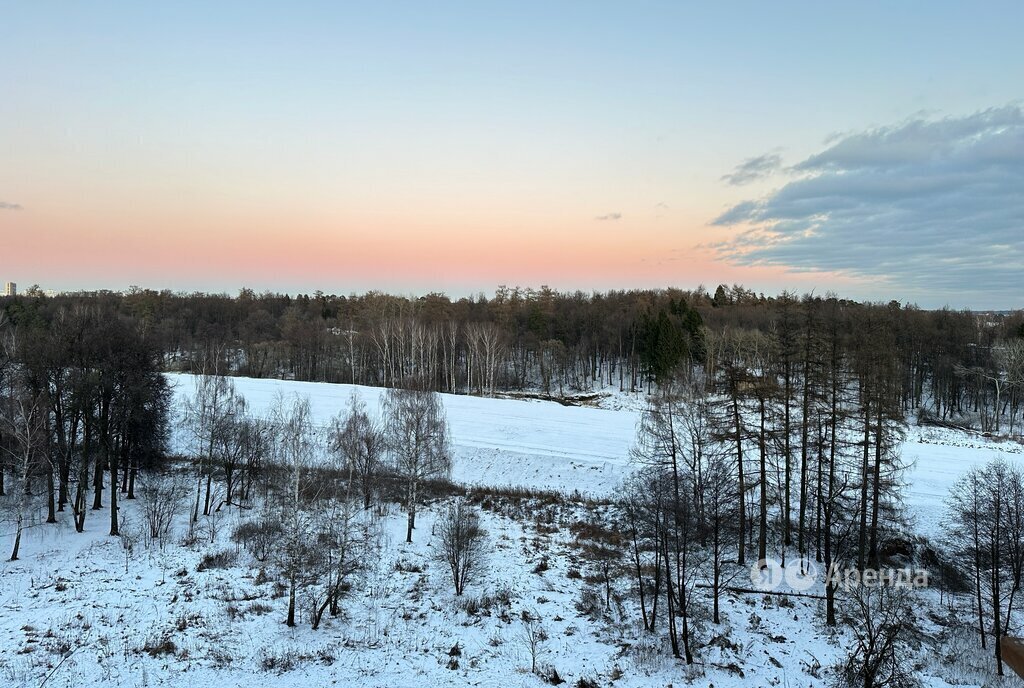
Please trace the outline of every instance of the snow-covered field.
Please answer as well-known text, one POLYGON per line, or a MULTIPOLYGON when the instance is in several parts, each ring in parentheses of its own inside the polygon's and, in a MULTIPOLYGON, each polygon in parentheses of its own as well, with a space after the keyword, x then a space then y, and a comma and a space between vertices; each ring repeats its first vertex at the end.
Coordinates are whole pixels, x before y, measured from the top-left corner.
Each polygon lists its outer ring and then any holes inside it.
MULTIPOLYGON (((614 491, 630 471, 629 457, 640 415, 636 411, 564 406, 556 402, 497 399, 442 394, 455 450, 453 479, 460 483, 494 486, 513 485, 602 496, 614 491)), ((1009 460, 1024 461, 1024 446, 1014 443, 998 443, 949 429, 910 427, 901 452, 909 468, 904 477, 906 483, 905 500, 918 529, 930 536, 938 533, 949 488, 970 466, 1001 456, 1009 460)), ((316 422, 327 427, 332 417, 345 408, 353 391, 358 393, 372 412, 378 411, 383 388, 260 379, 234 378, 236 387, 256 414, 267 414, 278 394, 308 397, 316 422)), ((179 404, 194 392, 195 377, 188 375, 169 375, 179 404)), ((187 449, 185 437, 178 437, 179 449, 187 449)))
MULTIPOLYGON (((629 471, 629 452, 633 442, 638 416, 635 412, 564 406, 555 402, 500 399, 444 394, 443 398, 455 451, 453 480, 466 484, 506 485, 603 495, 614 489, 629 471)), ((315 422, 327 429, 332 418, 347 407, 351 394, 357 391, 372 414, 378 412, 383 389, 374 387, 261 379, 234 378, 236 389, 247 400, 251 412, 257 415, 268 415, 278 395, 307 397, 315 422)), ((195 392, 195 378, 188 374, 167 375, 173 385, 178 406, 195 392)), ((180 433, 175 440, 178 449, 187 450, 187 437, 180 433)))
MULTIPOLYGON (((272 576, 260 577, 261 565, 228 541, 239 514, 228 511, 214 534, 190 546, 178 545, 185 528, 183 514, 174 541, 165 549, 138 542, 127 560, 121 539, 108 536, 107 511, 90 512, 85 534, 75 534, 66 514, 59 525, 34 527, 26 532, 21 561, 0 563, 0 686, 170 686, 382 686, 541 686, 522 638, 524 612, 539 617, 547 633, 540 660, 556 668, 570 687, 584 677, 601 686, 827 686, 828 667, 841 659, 850 640, 847 631, 828 632, 816 599, 729 594, 723 602, 724 625, 715 628, 699 610, 694 631, 702 640, 699 665, 686 669, 635 627, 636 612, 595 619, 577 606, 589 572, 571 530, 582 506, 536 506, 524 514, 501 506, 482 513, 490 544, 487 574, 469 586, 467 596, 508 597, 485 611, 468 612, 458 607, 443 565, 435 559, 434 506, 420 516, 414 544, 403 542, 404 515, 391 505, 378 517, 382 538, 367 572, 343 603, 344 614, 314 632, 306 622, 293 629, 282 624, 288 600, 272 576), (203 556, 227 550, 238 555, 228 567, 198 570, 203 556)), ((608 494, 630 470, 628 458, 638 416, 633 411, 561 406, 552 402, 506 400, 444 395, 455 451, 455 479, 462 482, 608 494)), ((1020 461, 1020 445, 995 444, 957 432, 911 428, 903 452, 909 462, 907 501, 923 532, 938 533, 948 487, 971 465, 1001 455, 1020 461)), ((928 590, 916 610, 921 631, 943 651, 923 651, 919 668, 926 686, 980 685, 991 661, 979 652, 969 631, 948 633, 959 625, 935 622, 951 612, 928 590)), ((234 382, 256 413, 266 413, 279 392, 309 397, 316 422, 325 426, 346 405, 353 386, 239 379, 234 382)), ((179 402, 193 390, 191 376, 170 375, 179 402)), ((357 388, 369 407, 376 410, 382 389, 357 388)), ((137 503, 124 504, 129 523, 141 524, 137 503)), ((174 439, 184 449, 185 436, 174 439)))
POLYGON ((906 483, 905 500, 918 530, 924 535, 938 535, 941 531, 946 499, 953 484, 973 466, 983 464, 1000 457, 1011 462, 1024 462, 1024 446, 1015 442, 997 442, 949 429, 911 427, 902 448, 903 460, 911 465, 904 479, 906 483))

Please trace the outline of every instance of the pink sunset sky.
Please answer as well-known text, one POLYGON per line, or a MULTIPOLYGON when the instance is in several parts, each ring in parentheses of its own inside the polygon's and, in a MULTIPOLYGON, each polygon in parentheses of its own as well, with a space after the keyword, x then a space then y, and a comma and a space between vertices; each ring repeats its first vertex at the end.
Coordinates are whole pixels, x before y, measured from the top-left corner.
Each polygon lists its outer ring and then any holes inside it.
MULTIPOLYGON (((964 259, 965 251, 944 240, 942 224, 920 216, 922 183, 892 208, 891 178, 935 180, 945 136, 922 136, 922 126, 962 123, 964 142, 1024 132, 1015 89, 1024 79, 1010 20, 946 8, 927 17, 879 3, 854 14, 813 3, 789 14, 758 5, 745 6, 743 23, 725 8, 677 3, 647 5, 407 3, 372 8, 313 2, 298 10, 270 3, 149 5, 108 2, 67 5, 40 1, 8 10, 0 55, 0 279, 56 290, 142 287, 237 292, 240 287, 287 292, 492 292, 499 284, 584 290, 742 283, 758 291, 831 291, 858 298, 995 306, 1015 299, 968 292, 996 260, 1020 261, 1014 226, 998 225, 957 269, 934 275, 926 266, 964 259), (968 20, 983 26, 953 44, 940 38, 968 20), (879 237, 907 237, 904 247, 878 253, 879 237), (878 149, 889 167, 861 164, 878 149), (947 252, 921 255, 919 245, 947 252)), ((970 197, 947 204, 940 220, 977 206, 970 197)), ((949 160, 962 165, 962 145, 949 160)))

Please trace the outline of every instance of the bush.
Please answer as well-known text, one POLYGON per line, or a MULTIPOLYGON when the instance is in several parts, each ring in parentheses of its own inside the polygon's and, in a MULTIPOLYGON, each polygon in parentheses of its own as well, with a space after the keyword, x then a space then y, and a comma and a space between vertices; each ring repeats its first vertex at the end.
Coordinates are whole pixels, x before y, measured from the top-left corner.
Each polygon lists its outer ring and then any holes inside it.
POLYGON ((468 582, 481 573, 484 567, 486 558, 486 531, 481 527, 479 515, 474 508, 461 499, 457 499, 440 515, 435 525, 440 541, 438 557, 449 566, 456 595, 461 597, 468 582))
POLYGON ((537 674, 542 680, 551 685, 559 685, 565 682, 563 678, 559 674, 555 668, 551 665, 545 665, 538 668, 537 674))
POLYGON ((507 609, 511 604, 511 590, 507 588, 501 588, 493 593, 487 593, 476 596, 464 597, 459 603, 459 607, 468 614, 473 616, 484 615, 489 615, 494 607, 499 607, 507 609))
POLYGON ((407 560, 403 557, 401 557, 394 562, 394 571, 402 573, 422 573, 425 567, 421 564, 407 560))
POLYGON ((577 541, 590 541, 614 546, 620 544, 622 537, 620 533, 613 528, 605 526, 599 523, 580 521, 576 521, 570 525, 570 530, 575 537, 577 541))
POLYGON ((273 609, 269 605, 259 602, 255 602, 251 605, 250 605, 246 612, 248 614, 262 615, 270 613, 273 609))
POLYGON ((274 546, 280 539, 283 529, 279 521, 268 517, 257 520, 244 522, 239 524, 232 534, 232 542, 243 546, 257 562, 266 562, 273 552, 274 546))
POLYGON ((237 557, 235 552, 230 550, 225 550, 219 552, 209 553, 204 556, 198 565, 196 570, 200 572, 208 570, 221 569, 229 568, 235 564, 237 557))
POLYGON ((281 674, 299 668, 303 663, 316 662, 325 666, 331 666, 337 659, 327 646, 312 650, 302 650, 295 648, 281 648, 274 650, 262 650, 260 657, 260 665, 263 671, 281 674))
POLYGON ((604 608, 604 600, 602 595, 593 587, 586 587, 581 590, 579 598, 575 605, 577 611, 592 618, 600 615, 604 608))
POLYGON ((155 658, 160 656, 173 655, 177 650, 176 644, 167 635, 148 639, 143 647, 143 651, 155 658))

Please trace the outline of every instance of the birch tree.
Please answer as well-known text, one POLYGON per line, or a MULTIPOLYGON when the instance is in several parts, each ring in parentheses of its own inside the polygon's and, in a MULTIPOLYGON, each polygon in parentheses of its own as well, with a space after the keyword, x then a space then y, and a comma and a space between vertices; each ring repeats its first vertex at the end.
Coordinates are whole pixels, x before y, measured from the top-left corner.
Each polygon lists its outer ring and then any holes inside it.
POLYGON ((355 390, 350 397, 347 412, 340 413, 334 420, 332 447, 341 459, 344 467, 349 471, 354 480, 358 481, 364 510, 370 508, 379 477, 382 470, 386 449, 386 440, 382 426, 369 416, 366 405, 355 390))
POLYGON ((382 401, 385 421, 385 434, 393 468, 405 484, 405 498, 408 516, 407 525, 407 542, 411 543, 415 524, 419 487, 426 480, 450 478, 452 465, 449 432, 444 409, 438 393, 418 390, 392 389, 387 391, 382 401))

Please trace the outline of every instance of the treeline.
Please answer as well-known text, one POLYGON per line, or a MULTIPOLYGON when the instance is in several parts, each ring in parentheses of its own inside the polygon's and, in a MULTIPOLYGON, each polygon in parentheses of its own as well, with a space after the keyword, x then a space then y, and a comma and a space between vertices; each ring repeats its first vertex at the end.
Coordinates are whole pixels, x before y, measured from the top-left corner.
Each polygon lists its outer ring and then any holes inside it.
POLYGON ((134 290, 45 297, 39 292, 0 301, 0 306, 12 326, 53 322, 59 314, 86 308, 129 320, 157 350, 161 366, 168 370, 427 389, 436 391, 487 395, 528 390, 557 396, 598 390, 649 391, 652 383, 693 362, 710 377, 717 375, 722 341, 758 335, 785 358, 794 378, 803 373, 800 349, 793 344, 803 330, 835 327, 842 356, 854 356, 865 341, 882 343, 894 376, 895 394, 904 410, 921 408, 941 421, 970 422, 982 431, 1014 431, 1021 415, 1022 368, 1020 342, 1024 337, 1024 314, 982 314, 944 309, 930 312, 906 305, 858 303, 832 297, 782 295, 770 298, 738 287, 719 286, 716 291, 640 290, 585 294, 501 287, 493 297, 452 299, 439 293, 413 298, 373 292, 352 296, 259 294, 244 288, 237 297, 134 290), (828 323, 821 319, 824 312, 834 313, 828 323))

